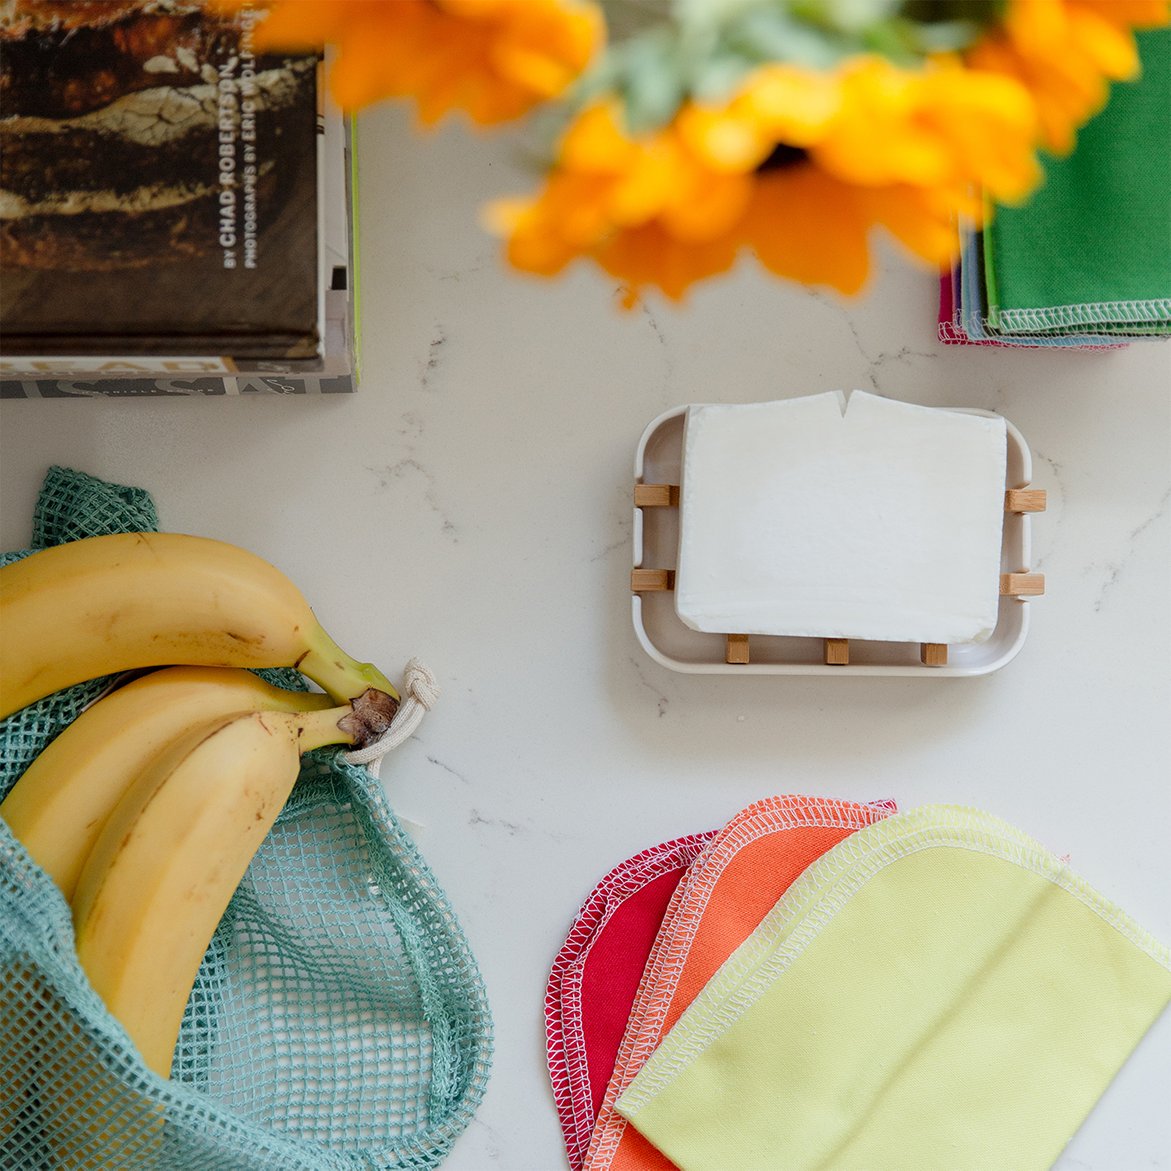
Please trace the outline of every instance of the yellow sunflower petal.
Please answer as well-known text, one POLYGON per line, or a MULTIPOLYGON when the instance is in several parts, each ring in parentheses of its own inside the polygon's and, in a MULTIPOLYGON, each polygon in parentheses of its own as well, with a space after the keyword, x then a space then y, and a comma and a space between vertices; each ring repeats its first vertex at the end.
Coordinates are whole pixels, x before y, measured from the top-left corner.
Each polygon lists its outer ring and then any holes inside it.
POLYGON ((405 27, 417 17, 409 3, 393 14, 373 14, 377 24, 351 25, 342 28, 337 36, 338 54, 330 73, 330 86, 335 99, 345 111, 354 111, 381 99, 402 92, 398 87, 402 69, 395 68, 397 52, 387 46, 397 46, 405 27))
POLYGON ((803 164, 757 177, 753 199, 742 225, 743 237, 770 272, 804 283, 827 285, 848 295, 857 293, 865 283, 869 268, 866 220, 859 203, 858 190, 829 176, 812 164, 803 164))
POLYGON ((608 193, 606 203, 608 214, 617 225, 630 226, 644 223, 658 215, 683 179, 684 161, 677 146, 665 135, 660 135, 650 143, 641 145, 628 159, 624 173, 614 179, 608 193))
POLYGON ((755 169, 772 151, 776 141, 765 129, 761 121, 747 117, 740 103, 722 108, 713 108, 688 102, 677 114, 675 124, 679 136, 691 151, 714 169, 730 172, 745 172, 755 169))
POLYGON ((606 242, 594 255, 601 267, 636 292, 646 286, 655 286, 671 299, 682 300, 693 283, 727 270, 734 264, 738 250, 736 241, 728 237, 702 244, 684 245, 673 237, 656 221, 636 228, 627 229, 606 242))
POLYGON ((481 208, 479 219, 481 226, 491 234, 503 237, 509 236, 518 230, 536 204, 536 199, 521 197, 503 197, 489 202, 481 208))
POLYGON ((842 74, 842 102, 836 115, 809 151, 824 169, 846 181, 874 187, 900 181, 927 184, 945 181, 953 176, 952 154, 936 132, 917 116, 925 95, 923 75, 899 69, 881 58, 865 57, 847 63, 842 74))
POLYGON ((542 213, 567 242, 578 248, 590 248, 613 231, 614 223, 607 207, 607 199, 611 185, 610 181, 603 178, 555 172, 548 180, 541 202, 542 213))
MULTIPOLYGON (((270 6, 267 17, 255 26, 254 45, 261 50, 312 51, 336 40, 343 25, 355 15, 352 11, 346 11, 346 7, 326 0, 302 0, 298 3, 275 3, 270 6)), ((236 7, 245 7, 242 2, 236 7)))
POLYGON ((257 26, 256 41, 259 48, 308 50, 336 43, 340 52, 331 73, 331 86, 346 109, 355 109, 386 96, 412 94, 419 100, 422 121, 432 121, 459 107, 475 120, 486 125, 521 115, 536 102, 561 92, 584 68, 601 41, 604 26, 598 6, 578 0, 272 0, 267 18, 257 26))
POLYGON ((905 185, 895 185, 887 188, 872 189, 860 194, 868 217, 882 224, 914 253, 927 262, 939 267, 950 266, 959 254, 959 235, 950 215, 932 206, 923 189, 905 185))
POLYGON ((1041 179, 1041 171, 1033 147, 1038 128, 1037 109, 1027 89, 1014 78, 976 69, 957 69, 949 67, 938 69, 928 75, 928 96, 922 116, 936 126, 955 152, 955 172, 988 189, 997 199, 1019 200, 1029 193, 1041 179))
POLYGON ((1090 9, 1071 4, 1068 15, 1071 37, 1088 57, 1106 76, 1116 80, 1133 78, 1139 73, 1140 64, 1137 46, 1131 33, 1090 9))
POLYGON ((678 240, 690 243, 708 242, 728 234, 744 216, 752 196, 755 178, 747 174, 721 174, 696 167, 673 192, 659 218, 666 230, 678 240))
POLYGON ((526 230, 522 228, 510 237, 506 246, 506 251, 509 262, 515 269, 545 276, 555 275, 580 253, 556 233, 541 229, 544 225, 526 230))
POLYGON ((543 98, 549 98, 563 91, 576 74, 567 65, 546 54, 518 43, 505 41, 492 46, 491 53, 492 64, 501 76, 543 98))
POLYGON ((1060 53, 1062 46, 1068 42, 1067 8, 1063 0, 1010 0, 1002 24, 1005 34, 1016 49, 1028 57, 1043 58, 1055 52, 1060 53))
POLYGON ((1141 28, 1162 26, 1171 22, 1171 0, 1076 0, 1077 6, 1095 11, 1104 18, 1121 25, 1141 28))
POLYGON ((842 100, 842 81, 836 73, 817 71, 786 64, 774 64, 758 70, 746 83, 743 96, 736 105, 758 120, 763 131, 777 140, 800 148, 809 145, 818 139, 840 108, 842 100))
POLYGON ((577 117, 563 137, 560 149, 560 161, 563 166, 574 171, 601 173, 620 173, 639 149, 619 131, 617 110, 612 104, 598 104, 587 108, 577 117))

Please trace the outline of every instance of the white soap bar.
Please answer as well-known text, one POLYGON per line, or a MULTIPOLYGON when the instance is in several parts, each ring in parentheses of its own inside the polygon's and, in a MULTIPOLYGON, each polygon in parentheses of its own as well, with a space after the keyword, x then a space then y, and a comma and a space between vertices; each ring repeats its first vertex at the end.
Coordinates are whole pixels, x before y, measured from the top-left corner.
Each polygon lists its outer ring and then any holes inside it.
POLYGON ((951 644, 977 642, 989 636, 997 623, 1007 444, 1004 419, 922 407, 855 390, 847 402, 836 392, 766 403, 690 406, 686 422, 680 505, 680 547, 675 596, 677 615, 691 628, 706 632, 828 637, 951 644))

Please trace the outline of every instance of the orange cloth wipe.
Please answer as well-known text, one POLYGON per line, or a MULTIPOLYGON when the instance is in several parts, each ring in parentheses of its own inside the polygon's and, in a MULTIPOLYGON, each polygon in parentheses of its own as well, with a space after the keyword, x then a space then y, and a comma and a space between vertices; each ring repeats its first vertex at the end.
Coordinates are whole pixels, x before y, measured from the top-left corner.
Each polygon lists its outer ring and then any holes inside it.
POLYGON ((750 936, 787 888, 814 861, 849 835, 893 813, 893 804, 871 805, 792 795, 756 802, 733 818, 689 869, 672 898, 645 969, 591 1141, 583 1171, 670 1171, 674 1166, 615 1111, 614 1104, 667 1033, 733 951, 750 936))

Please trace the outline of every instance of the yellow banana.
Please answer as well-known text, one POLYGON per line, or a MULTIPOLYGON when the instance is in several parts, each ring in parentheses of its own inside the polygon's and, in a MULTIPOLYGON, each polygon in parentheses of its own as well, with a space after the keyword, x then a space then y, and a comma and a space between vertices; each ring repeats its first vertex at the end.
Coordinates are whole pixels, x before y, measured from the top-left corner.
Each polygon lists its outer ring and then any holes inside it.
POLYGON ((0 805, 0 816, 57 884, 67 900, 72 899, 82 867, 115 804, 152 759, 180 737, 217 716, 252 710, 299 712, 333 707, 333 701, 324 694, 276 689, 251 672, 232 668, 182 666, 159 670, 123 686, 87 709, 37 756, 0 805))
POLYGON ((336 723, 350 714, 347 707, 308 713, 249 712, 216 719, 190 733, 153 761, 113 810, 80 876, 73 901, 78 957, 94 988, 126 1029, 148 1065, 167 1078, 187 999, 210 939, 250 861, 280 811, 299 772, 299 753, 324 744, 350 740, 336 723))
POLYGON ((62 688, 104 674, 142 667, 182 664, 252 668, 294 666, 316 682, 337 702, 354 699, 370 688, 387 695, 392 710, 399 696, 387 679, 370 664, 360 664, 341 650, 320 626, 303 596, 281 572, 260 558, 236 546, 206 538, 170 533, 133 533, 93 537, 46 549, 0 569, 0 718, 62 688))

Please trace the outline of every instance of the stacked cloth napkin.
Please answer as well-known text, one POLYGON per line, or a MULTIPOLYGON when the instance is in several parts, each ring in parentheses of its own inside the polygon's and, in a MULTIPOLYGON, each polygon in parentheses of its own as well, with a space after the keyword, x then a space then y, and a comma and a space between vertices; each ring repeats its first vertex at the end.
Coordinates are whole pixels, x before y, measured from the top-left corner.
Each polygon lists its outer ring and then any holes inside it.
POLYGON ((645 967, 586 1155, 586 1171, 681 1168, 687 1171, 989 1171, 1041 1171, 1049 1167, 1171 995, 1171 952, 1032 839, 999 819, 974 809, 929 805, 904 814, 843 802, 787 797, 753 805, 706 842, 676 885, 645 967))
POLYGON ((693 835, 646 850, 612 870, 586 899, 552 968, 546 996, 546 1023, 549 1066, 571 1167, 577 1171, 589 1155, 590 1167, 622 1166, 627 1156, 641 1161, 629 1165, 671 1166, 613 1110, 613 1102, 670 1026, 732 951, 748 936, 791 883, 813 860, 855 831, 895 811, 892 801, 867 805, 801 796, 782 796, 754 803, 720 830, 693 835))
POLYGON ((1076 150, 1067 158, 1046 160, 1046 181, 1023 208, 998 208, 984 232, 962 231, 960 265, 942 280, 938 336, 944 343, 1101 349, 1124 345, 1128 339, 1168 336, 1171 324, 1171 28, 1137 34, 1143 71, 1139 81, 1115 84, 1108 106, 1080 131, 1076 150))

